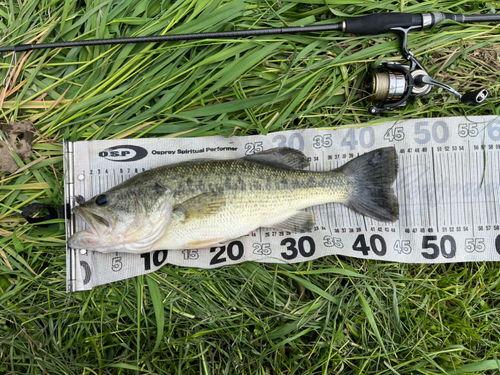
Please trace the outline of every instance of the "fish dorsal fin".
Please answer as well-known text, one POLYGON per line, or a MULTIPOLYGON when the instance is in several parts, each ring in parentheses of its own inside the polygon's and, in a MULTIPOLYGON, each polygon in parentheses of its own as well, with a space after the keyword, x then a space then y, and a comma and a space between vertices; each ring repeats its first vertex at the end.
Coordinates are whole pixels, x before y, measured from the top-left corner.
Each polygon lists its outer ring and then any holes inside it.
POLYGON ((292 148, 284 147, 277 148, 274 148, 260 152, 245 157, 242 159, 271 166, 295 170, 301 170, 309 166, 309 162, 306 156, 300 151, 292 148))
POLYGON ((194 219, 217 214, 223 208, 226 203, 226 200, 223 194, 216 192, 207 192, 189 199, 176 206, 174 210, 183 214, 184 216, 184 221, 186 221, 194 219))
POLYGON ((313 229, 315 222, 314 214, 303 211, 299 211, 287 219, 279 223, 273 225, 272 227, 278 229, 286 230, 294 232, 305 231, 309 231, 313 229))

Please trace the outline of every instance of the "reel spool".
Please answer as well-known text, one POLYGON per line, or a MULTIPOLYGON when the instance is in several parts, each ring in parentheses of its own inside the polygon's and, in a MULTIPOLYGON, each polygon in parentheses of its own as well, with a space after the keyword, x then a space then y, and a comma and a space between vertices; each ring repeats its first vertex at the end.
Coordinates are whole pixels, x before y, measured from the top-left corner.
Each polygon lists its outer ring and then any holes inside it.
POLYGON ((375 115, 384 111, 393 109, 399 106, 404 106, 409 98, 416 98, 428 94, 432 88, 432 84, 424 83, 417 84, 418 77, 424 76, 428 76, 427 72, 422 69, 417 69, 411 70, 410 66, 405 65, 394 62, 382 62, 378 70, 372 70, 364 83, 364 92, 372 98, 375 102, 380 103, 380 106, 371 105, 368 109, 371 114, 375 115))

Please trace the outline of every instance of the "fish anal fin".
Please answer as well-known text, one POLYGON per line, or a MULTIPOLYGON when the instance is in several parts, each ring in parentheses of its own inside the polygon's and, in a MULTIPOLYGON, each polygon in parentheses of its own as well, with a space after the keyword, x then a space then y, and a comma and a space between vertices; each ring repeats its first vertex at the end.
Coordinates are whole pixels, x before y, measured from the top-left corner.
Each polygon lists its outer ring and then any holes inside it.
POLYGON ((194 197, 187 200, 175 207, 175 211, 181 212, 184 216, 184 222, 195 219, 217 214, 225 206, 226 202, 224 195, 217 192, 207 192, 194 197))
POLYGON ((279 223, 272 225, 273 228, 291 231, 294 232, 305 231, 309 231, 313 229, 315 222, 315 218, 313 214, 308 212, 303 211, 299 211, 285 220, 279 223))
POLYGON ((186 249, 202 249, 212 247, 218 247, 223 246, 222 241, 223 243, 226 239, 221 237, 219 238, 209 239, 207 240, 193 241, 186 244, 186 249))

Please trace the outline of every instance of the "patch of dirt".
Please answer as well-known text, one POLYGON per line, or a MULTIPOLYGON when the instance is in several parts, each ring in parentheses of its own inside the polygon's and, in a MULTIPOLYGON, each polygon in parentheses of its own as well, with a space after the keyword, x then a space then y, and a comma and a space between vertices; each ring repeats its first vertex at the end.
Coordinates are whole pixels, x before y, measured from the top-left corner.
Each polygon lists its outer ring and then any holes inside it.
POLYGON ((470 55, 483 62, 487 65, 495 68, 500 69, 500 66, 499 53, 497 49, 489 48, 480 48, 475 50, 470 54, 470 55))
POLYGON ((9 125, 0 125, 0 129, 7 139, 7 143, 3 138, 0 138, 0 172, 6 171, 12 173, 16 171, 19 167, 12 156, 11 151, 12 150, 24 161, 28 160, 32 155, 32 143, 34 134, 36 130, 34 127, 32 122, 28 121, 22 121, 18 122, 15 122, 9 125))

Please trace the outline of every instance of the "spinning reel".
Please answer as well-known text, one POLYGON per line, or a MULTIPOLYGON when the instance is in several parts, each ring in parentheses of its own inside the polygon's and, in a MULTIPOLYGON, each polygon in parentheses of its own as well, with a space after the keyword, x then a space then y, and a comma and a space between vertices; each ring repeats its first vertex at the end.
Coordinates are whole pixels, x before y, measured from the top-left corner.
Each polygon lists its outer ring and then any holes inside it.
POLYGON ((409 61, 410 65, 405 65, 400 63, 383 61, 376 70, 372 70, 364 83, 364 92, 372 98, 375 102, 379 103, 378 106, 372 105, 367 108, 371 115, 375 115, 385 111, 394 109, 397 107, 406 105, 408 99, 414 99, 426 95, 431 91, 433 86, 442 88, 450 92, 460 99, 463 104, 481 104, 488 96, 488 91, 484 89, 469 91, 462 95, 450 86, 431 78, 427 71, 407 48, 407 43, 408 33, 412 28, 392 28, 391 30, 396 31, 402 34, 402 54, 409 61))

